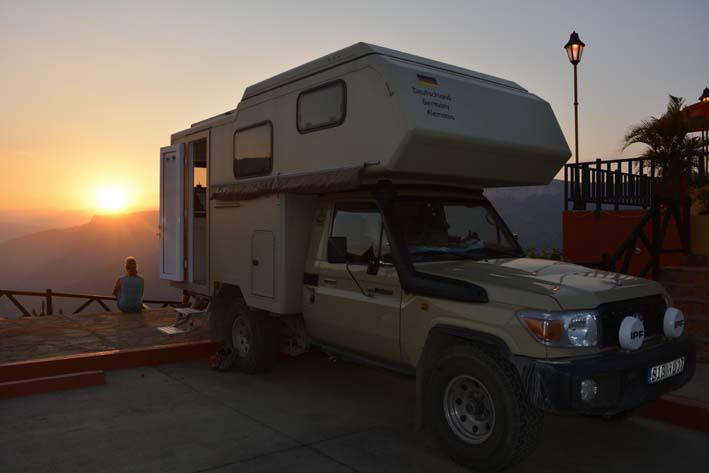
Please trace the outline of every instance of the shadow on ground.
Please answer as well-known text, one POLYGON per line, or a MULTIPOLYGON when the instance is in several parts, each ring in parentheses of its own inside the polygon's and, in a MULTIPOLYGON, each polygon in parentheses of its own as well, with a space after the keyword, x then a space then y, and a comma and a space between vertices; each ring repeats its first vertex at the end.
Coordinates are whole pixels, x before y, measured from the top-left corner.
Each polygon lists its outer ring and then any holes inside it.
MULTIPOLYGON (((138 472, 143 471, 208 472, 453 472, 466 471, 443 456, 428 432, 413 432, 414 380, 382 371, 344 363, 331 363, 321 355, 283 360, 276 371, 259 376, 209 371, 203 362, 167 365, 108 373, 106 386, 0 401, 0 461, 3 472, 138 472)), ((542 445, 516 472, 660 472, 703 471, 709 463, 709 436, 643 419, 614 423, 583 417, 547 417, 542 445)))

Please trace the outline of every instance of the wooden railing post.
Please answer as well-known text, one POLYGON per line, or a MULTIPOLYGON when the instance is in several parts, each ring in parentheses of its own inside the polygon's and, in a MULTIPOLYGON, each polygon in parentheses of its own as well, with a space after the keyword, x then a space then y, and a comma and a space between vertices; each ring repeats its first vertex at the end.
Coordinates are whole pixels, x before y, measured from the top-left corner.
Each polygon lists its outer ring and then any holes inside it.
POLYGON ((596 159, 596 171, 595 182, 596 212, 601 212, 601 202, 602 182, 602 178, 601 159, 596 159))
POLYGON ((47 315, 53 315, 52 291, 51 289, 46 289, 46 311, 47 315))
POLYGON ((568 179, 569 175, 568 170, 568 164, 564 164, 564 211, 568 211, 569 189, 569 184, 568 179))

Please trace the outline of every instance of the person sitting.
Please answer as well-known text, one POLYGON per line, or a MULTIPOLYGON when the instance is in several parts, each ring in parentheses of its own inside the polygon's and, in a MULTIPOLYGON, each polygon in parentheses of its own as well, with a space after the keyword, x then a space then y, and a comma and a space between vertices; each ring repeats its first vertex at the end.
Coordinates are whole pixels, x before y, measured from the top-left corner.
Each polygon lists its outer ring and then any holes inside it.
POLYGON ((113 294, 117 299, 117 305, 119 310, 124 313, 137 313, 141 312, 143 307, 142 300, 144 289, 144 281, 142 276, 138 274, 138 269, 136 260, 132 257, 127 257, 125 261, 125 268, 127 274, 117 279, 114 286, 113 294))

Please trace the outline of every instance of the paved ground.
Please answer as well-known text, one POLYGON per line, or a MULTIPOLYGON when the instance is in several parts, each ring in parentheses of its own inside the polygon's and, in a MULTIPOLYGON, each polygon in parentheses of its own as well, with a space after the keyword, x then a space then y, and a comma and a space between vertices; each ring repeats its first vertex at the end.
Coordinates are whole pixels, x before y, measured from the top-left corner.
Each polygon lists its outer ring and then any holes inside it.
MULTIPOLYGON (((156 327, 170 325, 174 322, 176 314, 174 309, 152 309, 139 314, 100 313, 94 314, 60 315, 11 319, 0 318, 0 363, 26 360, 45 357, 127 348, 145 347, 187 341, 205 340, 209 338, 207 320, 203 317, 195 317, 192 332, 169 336, 157 331, 156 327)), ((709 365, 699 363, 695 377, 691 383, 674 394, 693 399, 709 402, 709 365)))
POLYGON ((16 319, 0 319, 0 363, 45 357, 126 348, 144 347, 186 341, 208 339, 207 323, 204 317, 195 318, 195 328, 189 333, 169 336, 157 331, 156 327, 173 324, 176 316, 174 309, 152 309, 139 314, 99 313, 95 314, 58 315, 39 317, 27 317, 16 319))
MULTIPOLYGON (((175 472, 259 472, 328 472, 457 472, 464 471, 444 457, 428 433, 413 433, 414 381, 388 372, 342 363, 332 364, 319 354, 283 360, 275 372, 259 376, 208 371, 203 362, 168 365, 107 373, 106 386, 0 401, 0 471, 7 473, 26 471, 55 473, 168 471, 175 472)), ((537 452, 517 472, 620 472, 665 473, 706 471, 709 460, 709 436, 643 419, 634 419, 618 424, 582 417, 547 417, 543 442, 537 452)))

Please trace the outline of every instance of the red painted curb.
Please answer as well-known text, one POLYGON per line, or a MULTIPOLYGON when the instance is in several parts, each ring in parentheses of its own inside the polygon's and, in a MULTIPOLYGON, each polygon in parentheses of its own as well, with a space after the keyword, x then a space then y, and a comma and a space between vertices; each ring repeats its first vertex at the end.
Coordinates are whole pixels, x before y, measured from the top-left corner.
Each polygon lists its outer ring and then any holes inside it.
POLYGON ((679 426, 685 428, 702 432, 709 433, 709 402, 702 401, 671 395, 666 395, 647 405, 640 410, 640 415, 652 419, 679 426))
POLYGON ((48 377, 44 377, 0 383, 0 399, 6 399, 37 394, 105 384, 104 371, 85 371, 81 372, 48 377))
POLYGON ((199 341, 129 349, 115 350, 45 358, 0 364, 0 383, 37 378, 50 377, 65 374, 99 370, 106 371, 138 367, 143 366, 186 361, 206 358, 221 348, 221 343, 206 341, 199 341))

